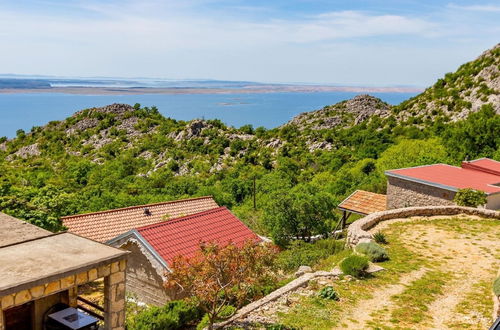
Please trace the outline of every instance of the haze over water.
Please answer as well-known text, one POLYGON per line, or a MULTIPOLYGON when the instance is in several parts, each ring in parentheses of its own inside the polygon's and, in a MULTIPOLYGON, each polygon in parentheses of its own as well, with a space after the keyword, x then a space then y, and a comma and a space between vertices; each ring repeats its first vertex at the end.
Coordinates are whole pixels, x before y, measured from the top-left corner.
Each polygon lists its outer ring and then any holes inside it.
MULTIPOLYGON (((34 93, 0 94, 0 136, 14 137, 17 129, 23 129, 28 132, 33 126, 41 126, 51 121, 64 119, 75 112, 86 108, 102 106, 114 103, 123 103, 132 104, 139 103, 143 106, 157 106, 160 112, 165 116, 180 120, 189 120, 198 118, 211 119, 220 119, 226 124, 238 127, 247 124, 251 124, 255 127, 263 126, 267 128, 273 128, 283 124, 299 113, 319 109, 326 105, 334 104, 343 100, 349 99, 359 94, 348 92, 316 92, 314 93, 266 93, 244 94, 192 94, 170 95, 166 94, 156 95, 152 94, 134 95, 83 95, 52 93, 34 93)), ((397 104, 417 94, 415 93, 369 93, 393 105, 397 104)))

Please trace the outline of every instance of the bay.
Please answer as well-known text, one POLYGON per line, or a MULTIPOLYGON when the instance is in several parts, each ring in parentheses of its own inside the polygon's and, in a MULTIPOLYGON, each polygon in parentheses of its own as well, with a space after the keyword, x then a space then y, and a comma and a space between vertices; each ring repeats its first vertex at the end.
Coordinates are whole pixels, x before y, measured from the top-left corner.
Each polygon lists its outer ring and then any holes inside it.
MULTIPOLYGON (((143 106, 157 106, 160 112, 165 116, 180 120, 203 119, 219 119, 229 125, 237 127, 247 124, 251 124, 255 127, 263 126, 267 128, 273 128, 283 124, 299 113, 320 109, 324 106, 336 103, 353 97, 360 93, 342 92, 317 92, 311 93, 283 92, 281 93, 219 94, 152 94, 130 95, 87 95, 52 93, 34 93, 0 94, 0 136, 14 137, 18 129, 22 129, 28 132, 34 126, 44 125, 50 121, 64 119, 75 112, 86 108, 102 106, 114 103, 121 103, 132 104, 139 103, 143 106)), ((415 95, 415 93, 370 93, 391 104, 395 105, 415 95)))

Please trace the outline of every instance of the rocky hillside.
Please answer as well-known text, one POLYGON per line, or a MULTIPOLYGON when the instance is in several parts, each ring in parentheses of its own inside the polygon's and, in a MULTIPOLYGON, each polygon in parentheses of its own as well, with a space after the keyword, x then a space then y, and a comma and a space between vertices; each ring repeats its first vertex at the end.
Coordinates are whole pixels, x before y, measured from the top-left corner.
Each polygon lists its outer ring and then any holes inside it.
POLYGON ((485 104, 491 104, 498 114, 500 114, 500 44, 497 45, 491 49, 486 51, 475 60, 460 66, 456 72, 447 74, 433 85, 417 96, 405 102, 394 108, 394 112, 399 120, 406 120, 412 117, 417 117, 432 118, 438 115, 447 117, 454 121, 467 117, 469 113, 478 111, 485 104))
POLYGON ((332 105, 326 106, 322 109, 315 111, 303 113, 295 117, 285 125, 295 125, 301 130, 308 129, 316 130, 331 129, 339 127, 347 127, 359 124, 367 120, 372 116, 377 116, 384 118, 390 115, 391 106, 379 99, 369 95, 359 95, 351 99, 332 105))

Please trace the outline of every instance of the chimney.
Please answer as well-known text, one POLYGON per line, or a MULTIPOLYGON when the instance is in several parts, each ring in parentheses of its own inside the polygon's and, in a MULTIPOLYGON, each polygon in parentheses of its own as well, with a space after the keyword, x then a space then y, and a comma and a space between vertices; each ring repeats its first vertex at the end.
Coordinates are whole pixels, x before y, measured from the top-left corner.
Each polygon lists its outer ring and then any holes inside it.
POLYGON ((150 208, 144 208, 144 215, 149 216, 152 214, 150 210, 148 209, 150 208))

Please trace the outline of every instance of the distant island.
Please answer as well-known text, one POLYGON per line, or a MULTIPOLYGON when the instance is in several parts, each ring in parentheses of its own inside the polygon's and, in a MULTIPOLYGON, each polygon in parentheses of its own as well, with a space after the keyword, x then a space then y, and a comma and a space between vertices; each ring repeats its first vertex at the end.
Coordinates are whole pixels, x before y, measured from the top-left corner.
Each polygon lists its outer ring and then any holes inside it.
POLYGON ((203 80, 160 80, 140 78, 136 80, 128 80, 116 78, 93 79, 87 78, 52 78, 48 77, 0 76, 0 94, 23 93, 57 93, 91 95, 123 95, 146 94, 239 94, 293 92, 301 93, 322 92, 339 92, 376 93, 386 92, 397 93, 414 93, 421 92, 423 88, 402 86, 390 87, 343 86, 329 85, 299 84, 270 84, 254 82, 238 81, 203 80))

